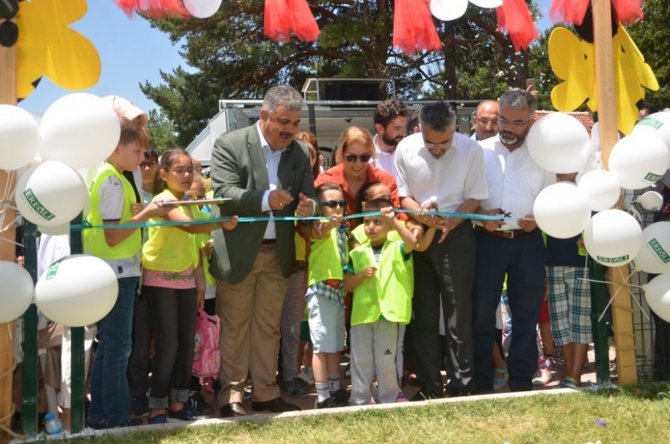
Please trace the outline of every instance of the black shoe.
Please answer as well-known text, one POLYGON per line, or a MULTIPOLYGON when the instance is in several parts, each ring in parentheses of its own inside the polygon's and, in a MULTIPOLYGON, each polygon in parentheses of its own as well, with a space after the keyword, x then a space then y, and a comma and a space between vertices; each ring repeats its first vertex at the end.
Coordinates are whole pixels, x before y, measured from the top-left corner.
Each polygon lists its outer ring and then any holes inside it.
POLYGON ((438 399, 443 398, 443 394, 431 393, 426 393, 422 391, 419 391, 409 400, 413 402, 419 401, 423 401, 431 399, 438 399))
POLYGON ((337 402, 339 406, 347 406, 349 405, 350 393, 343 389, 339 389, 339 390, 332 392, 330 392, 331 398, 331 399, 334 398, 337 402))
POLYGON ((103 418, 101 421, 97 422, 92 422, 88 419, 86 419, 85 423, 86 427, 96 430, 103 430, 109 428, 109 427, 107 423, 103 418))
POLYGON ((493 394, 494 392, 493 387, 492 387, 473 386, 469 393, 472 395, 478 395, 493 394))
POLYGON ((190 408, 196 412, 197 416, 207 416, 212 415, 213 411, 212 407, 207 404, 203 397, 201 393, 197 392, 191 395, 188 400, 187 404, 190 408))
POLYGON ((136 416, 140 417, 149 415, 150 411, 148 402, 148 398, 146 394, 141 394, 133 397, 132 404, 132 408, 131 413, 136 416))
POLYGON ((310 384, 295 376, 292 380, 288 381, 283 381, 280 385, 280 389, 288 395, 298 398, 303 398, 307 397, 311 390, 310 384))
POLYGON ((252 401, 252 409, 255 411, 262 411, 266 410, 275 413, 279 413, 289 411, 298 411, 301 409, 297 406, 289 403, 285 401, 280 397, 264 402, 252 401))
POLYGON ((343 404, 338 401, 334 396, 331 396, 323 401, 319 402, 317 397, 317 400, 315 400, 314 408, 317 409, 333 408, 346 406, 349 404, 343 404))
POLYGON ((457 397, 469 396, 473 393, 471 393, 471 389, 467 387, 463 387, 447 386, 446 390, 446 394, 448 398, 457 397))
POLYGON ((220 417, 225 418, 247 416, 247 412, 241 405, 241 403, 237 402, 232 402, 221 407, 220 412, 220 417))

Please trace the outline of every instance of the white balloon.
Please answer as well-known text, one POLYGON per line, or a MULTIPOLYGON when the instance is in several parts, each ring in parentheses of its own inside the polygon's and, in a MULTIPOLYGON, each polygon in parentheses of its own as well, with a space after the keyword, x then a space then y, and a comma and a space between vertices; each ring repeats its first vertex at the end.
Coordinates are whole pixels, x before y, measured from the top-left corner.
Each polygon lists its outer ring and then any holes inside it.
POLYGON ((660 138, 653 134, 645 132, 635 132, 623 138, 614 145, 609 157, 609 169, 618 179, 622 188, 633 190, 645 188, 657 182, 663 175, 670 165, 670 152, 665 144, 660 138))
POLYGON ((577 185, 580 191, 585 194, 589 201, 591 210, 596 211, 600 211, 608 209, 615 205, 621 193, 621 189, 617 179, 613 174, 605 170, 593 170, 584 174, 578 181, 577 185))
POLYGON ((110 312, 116 302, 118 295, 118 282, 114 270, 102 259, 90 255, 78 254, 65 257, 51 264, 38 281, 35 288, 35 301, 41 312, 48 318, 69 327, 78 327, 92 324, 100 320, 110 312))
POLYGON ((468 0, 430 0, 430 9, 433 16, 443 21, 448 21, 457 19, 464 15, 467 9, 468 4, 468 0))
POLYGON ((41 226, 41 225, 37 227, 39 232, 43 234, 54 235, 54 236, 61 235, 69 234, 70 230, 70 225, 71 224, 67 223, 62 225, 51 227, 45 226, 41 226))
POLYGON ((496 8, 501 6, 503 2, 502 0, 470 0, 470 2, 479 7, 484 8, 496 8))
POLYGON ((540 192, 534 201, 533 216, 540 229, 552 237, 563 239, 574 237, 583 231, 589 221, 591 210, 587 197, 573 184, 569 182, 558 182, 547 187, 540 192))
POLYGON ((70 166, 58 161, 45 161, 28 170, 18 178, 15 198, 17 207, 23 217, 36 225, 44 227, 57 227, 68 223, 83 210, 88 198, 87 189, 81 176, 70 166))
POLYGON ((62 97, 51 104, 43 116, 40 126, 43 143, 39 152, 45 160, 58 160, 64 162, 77 169, 94 165, 105 160, 114 150, 119 142, 120 132, 120 124, 119 119, 111 103, 91 94, 85 93, 74 93, 62 97))
POLYGON ((642 230, 642 237, 641 248, 634 260, 635 269, 654 274, 666 273, 670 272, 670 222, 663 222, 652 223, 642 230))
POLYGON ((207 18, 215 14, 219 9, 222 3, 222 0, 184 0, 183 2, 186 9, 192 16, 199 18, 207 18))
POLYGON ((545 170, 557 173, 576 173, 583 169, 589 154, 590 142, 588 133, 584 126, 575 118, 566 113, 554 112, 546 115, 533 124, 526 138, 529 153, 535 162, 545 170))
POLYGON ((598 262, 607 266, 616 266, 623 265, 633 260, 641 248, 642 232, 640 225, 632 215, 617 209, 609 209, 598 213, 592 216, 584 232, 583 237, 586 249, 591 257, 598 262))
POLYGON ((15 170, 25 166, 35 156, 39 149, 41 143, 41 139, 38 125, 30 113, 18 107, 4 104, 0 104, 0 169, 9 170, 15 170))
POLYGON ((659 193, 655 191, 647 191, 638 197, 636 200, 641 206, 644 209, 648 211, 657 211, 661 209, 663 205, 663 196, 659 193))
POLYGON ((667 322, 670 322, 670 274, 665 273, 655 277, 648 282, 648 284, 643 286, 646 300, 649 306, 655 314, 667 322))
POLYGON ((658 136, 666 145, 670 150, 670 112, 666 111, 651 114, 637 122, 633 130, 632 134, 652 134, 658 136))
POLYGON ((34 290, 34 286, 32 278, 29 272, 23 267, 13 262, 7 261, 0 261, 0 301, 0 324, 13 321, 21 316, 28 308, 33 300, 34 290))

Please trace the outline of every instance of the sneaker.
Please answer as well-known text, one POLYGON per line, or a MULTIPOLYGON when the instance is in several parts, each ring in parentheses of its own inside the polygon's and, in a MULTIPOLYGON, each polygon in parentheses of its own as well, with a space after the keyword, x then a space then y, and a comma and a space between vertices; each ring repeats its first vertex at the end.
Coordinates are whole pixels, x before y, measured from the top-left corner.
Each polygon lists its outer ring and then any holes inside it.
POLYGON ((167 418, 165 414, 160 414, 156 416, 148 418, 148 424, 151 425, 162 424, 166 424, 167 422, 167 418))
POLYGON ((131 412, 133 415, 141 417, 149 415, 150 409, 148 403, 148 398, 146 394, 141 394, 133 397, 132 404, 132 408, 131 412))
POLYGON ((201 393, 195 392, 188 398, 187 406, 195 412, 199 416, 207 416, 212 415, 213 411, 212 407, 207 404, 204 398, 201 393))
POLYGON ((543 356, 538 359, 538 369, 534 376, 532 380, 532 384, 538 386, 542 386, 548 384, 552 379, 552 374, 553 360, 551 357, 543 356))
POLYGON ((502 389, 507 383, 508 377, 508 373, 506 367, 502 368, 494 368, 494 378, 493 389, 496 390, 502 389))
POLYGON ((315 401, 314 408, 317 409, 333 408, 345 406, 339 403, 336 398, 331 396, 323 401, 319 402, 317 397, 315 401))
POLYGON ((293 397, 300 398, 304 398, 308 396, 311 390, 311 386, 306 382, 302 379, 298 377, 294 377, 291 381, 282 381, 280 384, 280 389, 287 394, 293 397))
POLYGON ((565 377, 565 379, 564 379, 560 382, 559 387, 564 388, 578 389, 579 385, 575 379, 571 377, 565 377))
POLYGON ((311 386, 314 386, 315 382, 313 375, 312 369, 310 368, 305 368, 298 373, 297 377, 301 379, 311 386))
POLYGON ((331 398, 334 398, 340 405, 341 406, 345 406, 349 405, 350 393, 343 389, 338 389, 340 390, 330 392, 331 398))
POLYGON ((194 410, 187 406, 178 411, 177 412, 168 409, 168 413, 170 417, 184 421, 191 421, 197 418, 197 414, 194 410))

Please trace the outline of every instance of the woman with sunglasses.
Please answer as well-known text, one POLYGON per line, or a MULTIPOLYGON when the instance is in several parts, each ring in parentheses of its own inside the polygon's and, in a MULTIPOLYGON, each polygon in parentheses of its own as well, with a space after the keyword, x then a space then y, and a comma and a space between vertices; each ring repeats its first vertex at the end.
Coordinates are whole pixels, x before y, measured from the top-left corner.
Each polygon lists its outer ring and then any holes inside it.
MULTIPOLYGON (((342 188, 346 205, 344 215, 356 214, 361 211, 361 193, 368 184, 379 182, 388 186, 391 190, 393 204, 395 208, 400 208, 400 202, 397 192, 397 186, 393 177, 388 173, 374 166, 370 161, 376 155, 372 137, 366 129, 354 126, 343 131, 337 149, 337 165, 320 174, 315 181, 315 187, 327 182, 338 183, 342 188)), ((361 219, 350 219, 349 224, 353 228, 361 223, 361 219)))

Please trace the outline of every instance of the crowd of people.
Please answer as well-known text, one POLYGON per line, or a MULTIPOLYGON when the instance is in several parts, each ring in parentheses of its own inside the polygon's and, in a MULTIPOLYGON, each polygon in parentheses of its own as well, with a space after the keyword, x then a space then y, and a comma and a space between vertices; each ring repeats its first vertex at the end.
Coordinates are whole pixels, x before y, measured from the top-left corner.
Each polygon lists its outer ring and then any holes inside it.
MULTIPOLYGON (((403 387, 410 380, 420 387, 412 401, 492 392, 507 385, 511 391, 526 391, 550 381, 553 361, 559 350, 564 364, 562 387, 579 387, 591 336, 591 314, 585 252, 580 238, 558 239, 542 234, 533 218, 533 202, 542 189, 555 181, 575 181, 577 173, 559 176, 541 169, 530 157, 526 139, 538 105, 532 92, 513 88, 494 100, 482 100, 472 118, 472 137, 459 133, 456 112, 445 102, 426 104, 413 116, 401 101, 389 100, 377 105, 373 118, 376 135, 355 125, 342 131, 333 167, 322 169, 317 136, 299 130, 303 98, 294 88, 279 85, 266 92, 257 124, 219 136, 213 147, 209 177, 203 176, 199 162, 182 149, 171 149, 159 155, 149 144, 145 115, 130 106, 118 108, 122 130, 119 145, 91 178, 88 220, 92 225, 129 224, 127 228, 84 229, 84 252, 104 259, 118 275, 119 295, 112 311, 87 331, 87 351, 97 333, 97 344, 91 372, 87 425, 98 430, 142 423, 161 424, 172 418, 188 420, 212 413, 192 372, 196 315, 199 308, 220 318, 220 370, 214 388, 219 417, 247 416, 243 403, 251 387, 251 410, 281 412, 300 409, 282 396, 301 398, 316 391, 315 408, 408 401, 403 387), (218 204, 196 205, 203 198, 226 199, 218 204), (344 352, 350 356, 346 374, 341 367, 344 352), (351 388, 342 382, 343 375, 350 377, 351 388), (136 228, 149 220, 149 228, 136 228)), ((46 247, 54 239, 42 236, 43 263, 69 252, 46 247)), ((64 358, 62 393, 68 393, 69 367, 64 358)))

